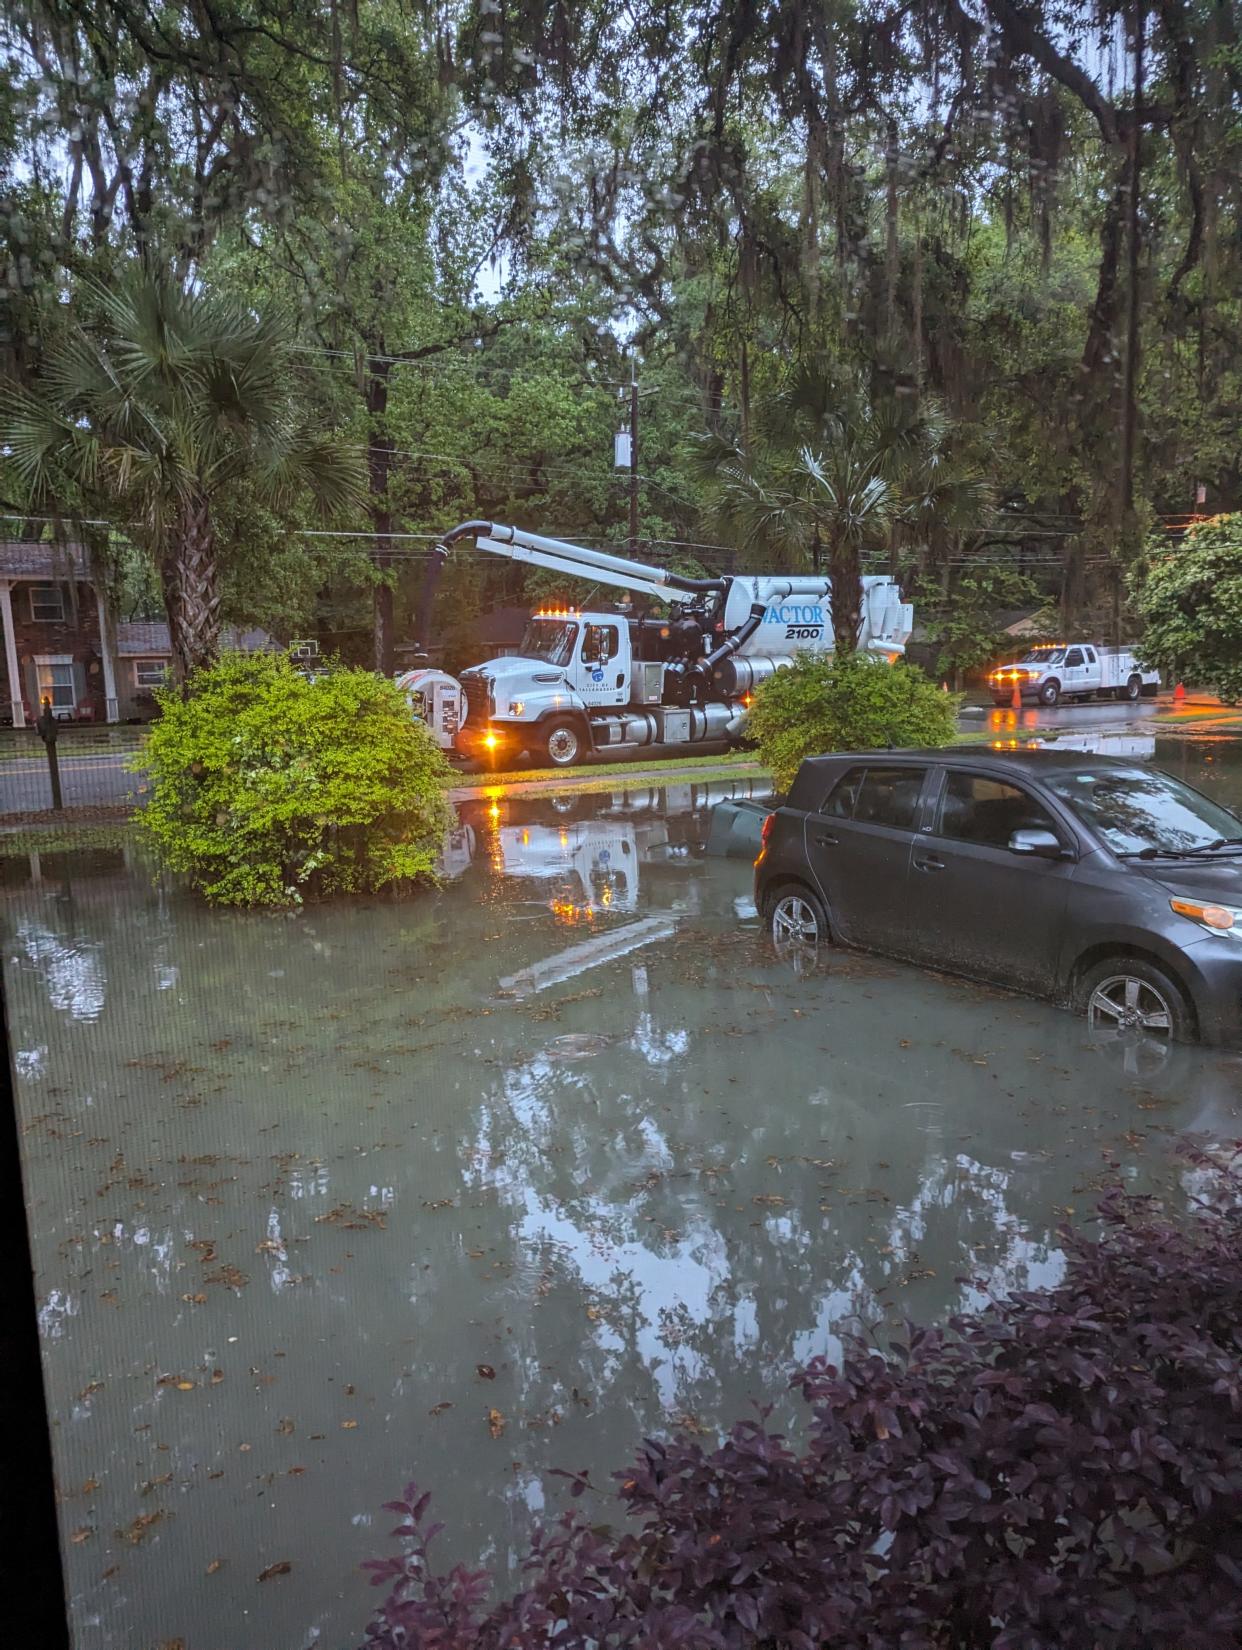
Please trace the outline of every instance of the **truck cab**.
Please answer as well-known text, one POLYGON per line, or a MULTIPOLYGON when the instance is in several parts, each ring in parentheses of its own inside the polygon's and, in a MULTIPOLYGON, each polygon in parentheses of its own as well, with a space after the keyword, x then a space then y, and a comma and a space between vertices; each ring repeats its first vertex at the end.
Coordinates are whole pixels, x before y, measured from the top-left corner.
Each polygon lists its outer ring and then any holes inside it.
MULTIPOLYGON (((499 657, 464 671, 460 677, 466 708, 456 748, 474 756, 548 748, 562 729, 565 744, 572 729, 584 730, 592 713, 625 706, 630 700, 632 655, 628 619, 621 613, 581 612, 571 609, 546 609, 532 614, 517 653, 499 657)), ((572 737, 582 742, 581 730, 572 737)))

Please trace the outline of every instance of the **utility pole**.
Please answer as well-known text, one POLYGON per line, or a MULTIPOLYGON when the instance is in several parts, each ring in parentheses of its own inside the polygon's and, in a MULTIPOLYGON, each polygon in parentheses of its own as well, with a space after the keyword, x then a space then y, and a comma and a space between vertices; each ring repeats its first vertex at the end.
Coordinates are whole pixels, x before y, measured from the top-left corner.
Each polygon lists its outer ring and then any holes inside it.
POLYGON ((639 429, 639 390, 636 375, 636 363, 633 354, 631 358, 632 373, 630 393, 629 433, 630 437, 629 544, 629 555, 635 559, 638 553, 639 509, 638 437, 639 429))
POLYGON ((1139 317, 1142 101, 1144 93, 1144 44, 1146 16, 1143 0, 1137 0, 1134 11, 1133 77, 1133 120, 1130 138, 1128 205, 1127 270, 1128 298, 1123 366, 1120 477, 1120 543, 1115 547, 1113 573, 1113 641, 1121 644, 1121 554, 1134 551, 1134 471, 1136 462, 1138 374, 1140 340, 1139 317))

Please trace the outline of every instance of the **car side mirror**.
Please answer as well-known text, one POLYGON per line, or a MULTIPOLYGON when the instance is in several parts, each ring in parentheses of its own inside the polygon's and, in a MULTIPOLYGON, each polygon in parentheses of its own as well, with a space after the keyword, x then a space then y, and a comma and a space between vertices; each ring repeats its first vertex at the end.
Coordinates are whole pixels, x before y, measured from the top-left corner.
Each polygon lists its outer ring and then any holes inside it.
POLYGON ((1008 845, 1009 851, 1015 854, 1052 859, 1061 858, 1063 850, 1061 842, 1053 832, 1045 829, 1019 829, 1012 833, 1008 845))

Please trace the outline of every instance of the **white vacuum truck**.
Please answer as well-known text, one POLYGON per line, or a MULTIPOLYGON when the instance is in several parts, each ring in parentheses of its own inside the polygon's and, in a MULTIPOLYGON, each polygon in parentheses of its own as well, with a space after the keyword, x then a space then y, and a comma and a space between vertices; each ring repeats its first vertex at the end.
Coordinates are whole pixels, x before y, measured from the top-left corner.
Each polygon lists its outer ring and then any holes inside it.
MULTIPOLYGON (((435 669, 415 669, 396 678, 442 748, 472 757, 515 757, 523 750, 555 767, 570 767, 592 752, 627 753, 643 746, 681 747, 741 741, 752 688, 804 651, 832 649, 831 582, 820 574, 726 576, 700 579, 492 522, 471 520, 452 529, 435 549, 436 567, 442 566, 454 542, 472 538, 478 550, 671 604, 667 616, 633 616, 622 610, 546 610, 532 614, 519 652, 465 670, 459 681, 435 669)), ((903 653, 914 616, 891 577, 866 577, 858 646, 891 659, 903 653)), ((423 601, 429 610, 434 574, 423 601)))

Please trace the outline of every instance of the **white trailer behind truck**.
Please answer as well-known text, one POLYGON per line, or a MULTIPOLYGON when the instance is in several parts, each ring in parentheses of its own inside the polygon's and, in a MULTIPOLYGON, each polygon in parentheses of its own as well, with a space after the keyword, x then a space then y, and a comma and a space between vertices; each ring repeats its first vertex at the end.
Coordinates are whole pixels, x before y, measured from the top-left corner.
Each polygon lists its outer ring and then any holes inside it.
POLYGON ((1050 707, 1064 701, 1095 699, 1137 700, 1142 696, 1154 696, 1159 688, 1159 673, 1143 666, 1132 647, 1106 647, 1092 642, 1046 644, 1031 648, 1022 659, 992 671, 988 682, 995 704, 1010 704, 1015 687, 1024 701, 1029 700, 1050 707))
MULTIPOLYGON (((593 752, 626 753, 644 746, 676 747, 741 742, 752 689, 802 652, 833 648, 830 581, 821 574, 745 575, 699 579, 496 523, 471 520, 446 534, 436 553, 441 565, 455 542, 472 538, 479 550, 671 605, 666 616, 635 616, 619 608, 544 610, 532 615, 518 653, 466 669, 458 681, 441 670, 414 670, 397 678, 442 748, 473 756, 516 756, 523 751, 556 767, 569 767, 593 752)), ((913 625, 913 610, 889 577, 865 577, 858 645, 890 660, 902 654, 913 625)))

